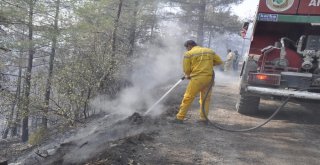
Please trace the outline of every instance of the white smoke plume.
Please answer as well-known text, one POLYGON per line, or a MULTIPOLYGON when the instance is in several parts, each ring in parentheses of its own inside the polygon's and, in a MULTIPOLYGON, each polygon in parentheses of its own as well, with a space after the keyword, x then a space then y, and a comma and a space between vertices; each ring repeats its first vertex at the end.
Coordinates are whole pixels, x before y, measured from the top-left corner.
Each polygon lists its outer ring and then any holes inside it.
MULTIPOLYGON (((161 36, 160 40, 161 46, 153 45, 144 45, 149 48, 144 51, 134 63, 135 64, 132 69, 132 73, 129 73, 132 86, 122 90, 118 96, 118 98, 112 100, 105 96, 100 96, 91 101, 91 105, 95 108, 110 113, 118 113, 126 115, 130 115, 135 112, 143 113, 154 103, 159 99, 161 94, 155 92, 160 88, 173 84, 183 76, 182 68, 183 48, 184 39, 182 36, 180 26, 175 23, 162 23, 162 31, 160 31, 161 36)), ((152 111, 156 114, 160 114, 163 107, 159 105, 152 111)), ((164 94, 167 91, 163 91, 164 94)))
MULTIPOLYGON (((112 100, 105 96, 100 96, 92 100, 91 104, 93 108, 109 113, 117 113, 126 115, 130 115, 135 112, 143 113, 157 101, 166 91, 161 89, 168 89, 183 76, 182 63, 184 50, 183 43, 188 39, 193 39, 192 37, 183 35, 184 30, 182 25, 172 21, 162 21, 159 32, 161 37, 159 37, 157 42, 162 44, 155 44, 141 45, 147 49, 144 51, 139 53, 139 58, 134 60, 134 66, 131 73, 129 73, 130 80, 133 86, 124 89, 119 93, 118 98, 112 100)), ((232 50, 241 49, 236 47, 243 44, 236 43, 237 45, 232 44, 223 37, 216 37, 212 42, 214 43, 212 48, 223 60, 227 53, 227 49, 231 48, 232 50)), ((218 73, 216 77, 216 82, 222 81, 235 82, 236 80, 222 72, 221 74, 218 73)), ((153 109, 151 115, 161 114, 161 110, 165 110, 161 103, 153 109)), ((216 70, 220 70, 217 66, 216 70)))

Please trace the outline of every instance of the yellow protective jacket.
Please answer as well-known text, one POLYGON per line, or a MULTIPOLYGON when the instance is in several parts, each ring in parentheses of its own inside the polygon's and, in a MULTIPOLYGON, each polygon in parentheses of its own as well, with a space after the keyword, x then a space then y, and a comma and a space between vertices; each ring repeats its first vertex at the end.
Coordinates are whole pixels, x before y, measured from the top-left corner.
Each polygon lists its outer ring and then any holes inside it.
POLYGON ((211 49, 198 46, 195 46, 190 50, 185 53, 183 63, 183 70, 186 75, 191 77, 200 76, 212 76, 213 74, 213 67, 217 65, 219 65, 223 63, 220 57, 211 49))

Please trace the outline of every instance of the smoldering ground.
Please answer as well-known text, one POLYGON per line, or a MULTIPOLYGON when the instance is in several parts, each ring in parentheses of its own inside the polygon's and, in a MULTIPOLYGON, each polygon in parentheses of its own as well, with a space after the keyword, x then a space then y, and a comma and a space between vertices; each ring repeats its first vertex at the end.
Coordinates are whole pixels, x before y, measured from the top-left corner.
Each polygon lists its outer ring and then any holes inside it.
MULTIPOLYGON (((160 124, 159 123, 160 121, 152 119, 149 117, 143 117, 138 114, 139 113, 135 113, 127 118, 119 121, 115 123, 100 128, 104 129, 97 129, 93 131, 88 135, 84 137, 72 140, 67 141, 61 144, 56 150, 54 154, 49 156, 45 158, 39 158, 35 161, 34 157, 31 157, 24 162, 27 164, 39 164, 43 165, 48 164, 57 164, 61 165, 66 164, 82 164, 87 162, 91 162, 97 160, 107 157, 109 162, 116 161, 112 164, 120 164, 124 163, 127 164, 132 155, 134 151, 129 148, 126 148, 126 151, 115 151, 114 148, 117 148, 118 145, 128 145, 133 147, 145 141, 153 140, 151 134, 155 133, 157 128, 153 126, 160 124), (119 160, 119 156, 121 157, 119 160)), ((97 123, 93 123, 84 130, 88 131, 97 123)))
MULTIPOLYGON (((160 46, 150 45, 144 46, 148 48, 134 62, 133 68, 129 68, 131 72, 122 73, 130 80, 132 86, 125 88, 120 91, 115 99, 111 99, 107 96, 98 96, 91 101, 91 107, 103 111, 102 115, 107 115, 88 125, 83 129, 79 131, 78 135, 70 139, 66 139, 64 143, 60 144, 56 149, 55 153, 39 162, 42 164, 79 164, 90 161, 95 158, 99 157, 99 154, 107 153, 113 147, 113 143, 118 140, 140 136, 148 137, 148 134, 155 131, 162 121, 146 116, 142 116, 138 113, 142 113, 160 98, 167 88, 181 78, 182 74, 182 64, 183 50, 183 41, 177 32, 182 30, 173 30, 180 26, 176 25, 170 29, 174 31, 166 31, 160 42, 160 46)), ((161 114, 163 105, 158 105, 154 110, 151 116, 157 115, 161 114)), ((138 138, 137 144, 146 138, 138 138)), ((36 162, 32 157, 28 160, 32 163, 36 162)), ((124 72, 128 68, 123 68, 124 72)), ((126 160, 124 158, 120 160, 126 160)))

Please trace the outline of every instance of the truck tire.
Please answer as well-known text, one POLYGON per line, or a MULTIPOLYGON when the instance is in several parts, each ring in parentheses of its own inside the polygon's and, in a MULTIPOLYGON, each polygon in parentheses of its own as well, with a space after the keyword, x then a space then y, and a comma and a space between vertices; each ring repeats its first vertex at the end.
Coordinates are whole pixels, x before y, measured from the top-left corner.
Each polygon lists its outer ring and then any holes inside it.
POLYGON ((241 114, 250 115, 256 114, 258 112, 260 100, 260 97, 254 96, 249 96, 245 94, 241 94, 239 99, 236 105, 237 112, 241 114))

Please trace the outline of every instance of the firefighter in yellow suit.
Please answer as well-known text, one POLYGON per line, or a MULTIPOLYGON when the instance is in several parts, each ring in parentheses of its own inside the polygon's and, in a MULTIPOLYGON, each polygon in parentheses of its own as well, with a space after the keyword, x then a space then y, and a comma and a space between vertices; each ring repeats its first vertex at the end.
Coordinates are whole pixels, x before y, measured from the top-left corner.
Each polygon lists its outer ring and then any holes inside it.
MULTIPOLYGON (((184 45, 188 51, 185 53, 183 63, 183 70, 187 79, 190 79, 190 81, 185 92, 184 97, 180 106, 180 108, 175 120, 179 122, 183 121, 186 115, 189 108, 197 94, 201 93, 200 94, 200 121, 205 121, 205 118, 203 114, 201 109, 203 105, 202 104, 202 100, 205 96, 205 95, 209 88, 210 83, 213 77, 214 72, 213 67, 219 65, 223 63, 220 57, 212 50, 208 48, 197 46, 196 42, 192 40, 187 40, 184 45)), ((211 95, 211 90, 206 99, 205 105, 206 117, 208 114, 211 95)))

